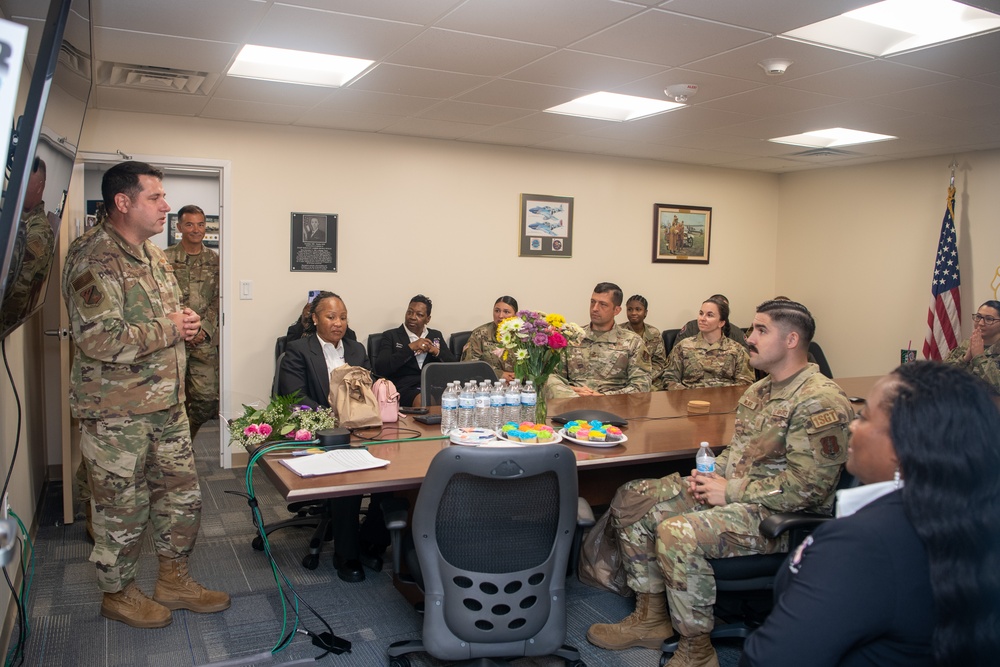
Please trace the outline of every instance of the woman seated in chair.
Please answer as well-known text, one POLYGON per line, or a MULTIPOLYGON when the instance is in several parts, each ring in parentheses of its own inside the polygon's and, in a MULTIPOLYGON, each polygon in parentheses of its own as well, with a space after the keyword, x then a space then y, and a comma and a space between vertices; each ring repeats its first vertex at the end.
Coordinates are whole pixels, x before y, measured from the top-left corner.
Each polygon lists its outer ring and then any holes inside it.
MULTIPOLYGON (((340 296, 323 290, 314 298, 310 307, 310 318, 316 334, 290 342, 287 347, 279 371, 278 394, 283 396, 299 392, 302 404, 312 407, 329 407, 330 373, 336 368, 346 364, 372 370, 364 345, 345 337, 348 319, 346 306, 340 296)), ((381 553, 389 541, 377 500, 373 497, 364 526, 360 525, 359 516, 362 499, 361 495, 335 499, 333 529, 335 566, 341 579, 350 582, 362 581, 364 577, 362 562, 376 570, 381 569, 381 553)))
POLYGON ((498 347, 497 334, 497 327, 502 320, 515 315, 518 310, 518 302, 511 296, 501 296, 495 303, 493 310, 493 318, 492 322, 484 324, 473 330, 466 345, 462 350, 461 361, 484 361, 494 368, 497 377, 509 381, 514 379, 514 359, 509 355, 507 359, 502 359, 498 352, 504 352, 498 347))
POLYGON ((1000 413, 990 388, 968 373, 953 366, 932 362, 904 364, 876 383, 852 428, 846 467, 865 486, 838 492, 837 519, 823 525, 789 556, 775 583, 775 608, 765 623, 747 639, 740 665, 778 667, 789 665, 922 665, 955 666, 996 664, 1000 651, 1000 455, 1000 413))
POLYGON ((651 362, 651 382, 652 390, 656 391, 664 389, 662 377, 666 367, 667 356, 661 331, 645 322, 648 312, 648 301, 642 296, 637 294, 629 298, 626 303, 627 322, 617 325, 622 329, 635 333, 642 338, 650 354, 651 362))
POLYGON ((711 297, 702 304, 697 320, 698 335, 678 341, 672 349, 662 376, 662 383, 665 389, 670 390, 750 384, 754 383, 754 375, 749 365, 749 355, 743 346, 729 338, 729 302, 717 297, 711 297))

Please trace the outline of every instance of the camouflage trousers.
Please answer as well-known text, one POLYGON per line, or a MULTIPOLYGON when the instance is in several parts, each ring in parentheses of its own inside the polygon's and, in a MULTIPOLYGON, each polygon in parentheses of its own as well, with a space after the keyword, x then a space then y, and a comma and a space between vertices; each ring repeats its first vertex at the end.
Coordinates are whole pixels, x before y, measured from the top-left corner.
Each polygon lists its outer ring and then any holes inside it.
POLYGON ((81 449, 87 469, 92 496, 93 524, 96 544, 89 559, 96 564, 99 588, 105 592, 117 592, 135 579, 143 536, 148 522, 152 524, 154 546, 158 554, 172 558, 189 554, 195 542, 201 521, 202 499, 195 466, 187 418, 182 406, 178 405, 166 410, 130 417, 81 420, 81 449))
POLYGON ((692 636, 710 633, 714 624, 713 607, 716 597, 716 587, 712 569, 706 559, 776 552, 788 548, 780 542, 767 539, 759 533, 759 523, 770 513, 756 505, 736 503, 718 507, 706 507, 699 504, 688 490, 688 480, 675 473, 662 479, 635 480, 621 487, 611 505, 612 516, 618 531, 628 585, 633 591, 645 593, 665 593, 673 626, 683 636, 692 636))
POLYGON ((217 346, 204 345, 188 349, 188 360, 185 381, 185 389, 186 397, 185 404, 193 440, 202 425, 217 415, 219 411, 219 351, 217 346))

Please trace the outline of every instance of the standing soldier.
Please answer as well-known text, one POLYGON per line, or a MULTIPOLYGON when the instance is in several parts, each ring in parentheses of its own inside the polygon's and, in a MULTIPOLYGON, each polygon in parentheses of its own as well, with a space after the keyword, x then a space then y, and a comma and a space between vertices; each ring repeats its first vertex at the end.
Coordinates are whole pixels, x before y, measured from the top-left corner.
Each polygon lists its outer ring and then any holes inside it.
POLYGON ((772 513, 799 511, 831 513, 836 484, 847 454, 848 425, 854 414, 842 390, 807 361, 807 350, 816 325, 807 308, 791 301, 766 301, 758 307, 749 344, 751 365, 770 374, 748 388, 739 401, 732 443, 718 456, 715 473, 697 473, 683 479, 678 475, 630 482, 619 489, 610 509, 617 529, 629 586, 636 594, 636 610, 618 624, 593 624, 587 633, 588 641, 603 648, 616 650, 636 646, 656 648, 676 630, 680 635, 679 647, 667 667, 719 667, 718 659, 710 640, 716 589, 713 572, 706 559, 788 551, 787 539, 770 540, 760 535, 759 523, 772 513))
POLYGON ((62 284, 76 347, 71 374, 70 405, 81 426, 81 448, 91 487, 95 544, 90 560, 96 564, 99 588, 104 592, 100 614, 141 629, 169 625, 172 608, 214 613, 230 607, 227 593, 207 590, 190 576, 187 563, 199 530, 202 504, 184 401, 185 343, 201 333, 201 316, 182 305, 173 270, 162 251, 147 240, 162 231, 169 208, 162 185, 162 172, 145 163, 129 161, 110 168, 103 177, 102 193, 108 216, 105 222, 78 239, 69 249, 62 284), (134 583, 146 524, 151 523, 160 568, 152 600, 134 583))
POLYGON ((201 315, 201 330, 195 338, 186 342, 187 368, 185 379, 186 408, 193 441, 201 425, 218 414, 219 394, 219 258, 216 252, 205 247, 203 243, 206 227, 205 211, 190 203, 178 210, 178 229, 182 235, 182 242, 164 251, 172 265, 181 293, 182 304, 201 315))

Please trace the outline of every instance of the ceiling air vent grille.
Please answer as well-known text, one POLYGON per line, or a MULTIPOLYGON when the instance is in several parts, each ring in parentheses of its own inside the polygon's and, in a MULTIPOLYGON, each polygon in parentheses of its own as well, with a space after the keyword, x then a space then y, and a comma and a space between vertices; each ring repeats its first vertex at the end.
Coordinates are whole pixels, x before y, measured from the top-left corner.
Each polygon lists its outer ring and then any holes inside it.
POLYGON ((193 94, 198 93, 206 79, 207 73, 148 66, 139 66, 120 64, 112 64, 106 83, 109 85, 123 88, 177 92, 193 94))
POLYGON ((822 147, 791 154, 792 156, 799 157, 852 157, 860 154, 840 149, 822 147))
POLYGON ((59 63, 65 66, 71 71, 89 80, 91 76, 90 69, 90 56, 84 53, 68 42, 64 41, 61 45, 58 59, 59 63))

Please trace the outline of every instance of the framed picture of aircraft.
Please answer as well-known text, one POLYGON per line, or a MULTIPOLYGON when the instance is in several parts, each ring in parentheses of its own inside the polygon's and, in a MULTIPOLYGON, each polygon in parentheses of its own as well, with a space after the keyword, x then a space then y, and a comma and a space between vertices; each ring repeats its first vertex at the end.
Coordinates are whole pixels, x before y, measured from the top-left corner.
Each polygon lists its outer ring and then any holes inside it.
POLYGON ((678 205, 656 203, 654 207, 653 224, 653 262, 667 262, 705 264, 709 264, 712 208, 708 207, 678 205))
POLYGON ((519 257, 562 257, 567 258, 572 256, 573 223, 573 198, 569 197, 529 194, 521 194, 520 211, 519 257))

